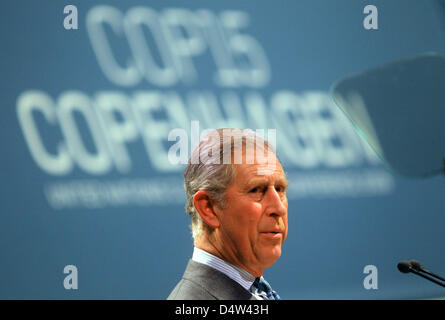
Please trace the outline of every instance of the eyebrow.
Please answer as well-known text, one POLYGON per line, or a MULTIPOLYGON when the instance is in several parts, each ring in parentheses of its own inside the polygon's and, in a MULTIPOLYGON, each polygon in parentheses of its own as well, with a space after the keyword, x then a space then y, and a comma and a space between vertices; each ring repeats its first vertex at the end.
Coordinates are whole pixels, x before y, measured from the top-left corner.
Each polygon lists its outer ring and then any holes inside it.
MULTIPOLYGON (((245 188, 248 188, 253 186, 254 185, 267 185, 271 182, 267 178, 255 177, 250 180, 245 184, 245 188)), ((287 188, 289 184, 287 179, 285 178, 280 178, 275 181, 275 185, 282 185, 287 188)))

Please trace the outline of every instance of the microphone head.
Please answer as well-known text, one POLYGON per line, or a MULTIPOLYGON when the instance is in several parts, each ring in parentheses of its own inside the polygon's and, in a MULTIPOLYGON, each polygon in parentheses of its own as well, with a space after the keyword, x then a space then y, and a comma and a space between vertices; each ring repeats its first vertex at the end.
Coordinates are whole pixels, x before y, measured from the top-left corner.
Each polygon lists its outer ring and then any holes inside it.
POLYGON ((422 265, 420 264, 421 263, 415 260, 413 260, 409 261, 409 262, 412 268, 416 270, 416 271, 420 271, 418 270, 422 269, 422 265))
POLYGON ((402 261, 398 263, 397 267, 400 272, 405 273, 409 273, 411 270, 411 266, 410 262, 406 261, 402 261))

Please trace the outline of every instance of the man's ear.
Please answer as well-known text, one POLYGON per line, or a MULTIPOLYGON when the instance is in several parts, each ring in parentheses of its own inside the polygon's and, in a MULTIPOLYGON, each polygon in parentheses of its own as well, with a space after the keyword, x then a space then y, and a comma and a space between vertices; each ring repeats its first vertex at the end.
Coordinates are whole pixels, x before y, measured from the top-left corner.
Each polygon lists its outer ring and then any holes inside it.
POLYGON ((205 190, 200 190, 194 195, 193 200, 194 206, 203 221, 211 227, 216 228, 220 226, 220 222, 214 210, 214 206, 213 202, 209 197, 205 190))

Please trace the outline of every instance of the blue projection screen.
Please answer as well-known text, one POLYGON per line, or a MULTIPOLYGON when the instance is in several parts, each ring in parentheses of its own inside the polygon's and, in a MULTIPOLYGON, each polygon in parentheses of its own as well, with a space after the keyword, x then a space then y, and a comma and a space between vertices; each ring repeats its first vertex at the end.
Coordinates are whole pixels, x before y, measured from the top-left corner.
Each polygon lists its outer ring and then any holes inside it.
POLYGON ((2 147, 0 193, 0 299, 165 299, 181 276, 193 250, 190 221, 184 209, 183 164, 173 164, 168 155, 175 142, 167 138, 174 128, 186 133, 189 156, 193 137, 210 128, 233 127, 276 132, 276 149, 289 181, 289 230, 281 258, 264 273, 283 299, 388 299, 444 297, 443 289, 419 277, 401 274, 396 268, 398 261, 416 259, 441 276, 445 274, 445 176, 438 176, 418 181, 392 174, 359 136, 332 99, 328 89, 338 78, 389 62, 427 52, 445 53, 445 16, 439 1, 369 1, 379 11, 374 21, 368 20, 364 1, 347 0, 335 1, 306 0, 300 1, 164 1, 19 1, 1 1, 1 43, 0 138, 2 147), (64 280, 75 269, 77 273, 77 289, 65 289, 64 280), (375 276, 374 285, 369 288, 370 269, 375 276))

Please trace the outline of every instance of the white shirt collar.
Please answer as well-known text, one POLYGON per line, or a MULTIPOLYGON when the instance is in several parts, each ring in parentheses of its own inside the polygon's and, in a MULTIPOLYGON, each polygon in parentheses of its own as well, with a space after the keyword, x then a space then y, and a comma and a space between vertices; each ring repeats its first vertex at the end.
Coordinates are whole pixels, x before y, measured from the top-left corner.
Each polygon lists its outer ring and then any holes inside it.
POLYGON ((230 278, 238 283, 244 288, 248 291, 250 291, 250 288, 255 280, 255 277, 248 272, 244 270, 205 251, 201 249, 194 247, 194 251, 193 253, 192 260, 209 266, 221 272, 230 278))

